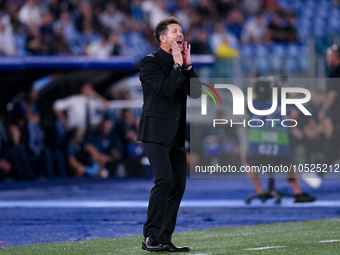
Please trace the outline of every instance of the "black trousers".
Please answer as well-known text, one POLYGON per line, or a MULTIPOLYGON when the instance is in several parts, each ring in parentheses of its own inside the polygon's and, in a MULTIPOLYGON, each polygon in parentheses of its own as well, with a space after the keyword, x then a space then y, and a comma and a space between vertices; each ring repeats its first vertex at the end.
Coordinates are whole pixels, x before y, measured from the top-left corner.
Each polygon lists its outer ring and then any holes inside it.
POLYGON ((184 193, 186 182, 186 151, 184 146, 179 147, 154 143, 143 142, 144 147, 152 168, 155 177, 154 186, 151 191, 147 215, 147 220, 144 226, 143 232, 144 236, 154 236, 160 243, 165 244, 169 243, 176 224, 177 215, 180 203, 184 193))

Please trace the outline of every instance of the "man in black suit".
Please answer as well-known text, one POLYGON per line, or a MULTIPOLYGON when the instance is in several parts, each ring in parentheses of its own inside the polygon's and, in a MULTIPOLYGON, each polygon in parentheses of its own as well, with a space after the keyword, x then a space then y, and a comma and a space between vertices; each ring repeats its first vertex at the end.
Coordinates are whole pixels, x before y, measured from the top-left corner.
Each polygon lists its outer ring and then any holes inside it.
POLYGON ((186 109, 187 95, 193 98, 199 98, 201 94, 201 87, 190 61, 190 45, 185 41, 178 19, 172 17, 162 20, 155 28, 155 36, 160 46, 158 50, 142 59, 140 71, 140 78, 142 85, 144 103, 140 120, 138 135, 138 140, 142 141, 155 177, 154 185, 150 195, 147 219, 143 231, 144 237, 141 248, 148 251, 168 251, 173 252, 190 251, 189 247, 176 247, 170 240, 175 227, 178 210, 185 189, 186 179, 186 150, 184 146, 186 123, 186 109), (197 78, 192 80, 190 86, 190 78, 197 78))

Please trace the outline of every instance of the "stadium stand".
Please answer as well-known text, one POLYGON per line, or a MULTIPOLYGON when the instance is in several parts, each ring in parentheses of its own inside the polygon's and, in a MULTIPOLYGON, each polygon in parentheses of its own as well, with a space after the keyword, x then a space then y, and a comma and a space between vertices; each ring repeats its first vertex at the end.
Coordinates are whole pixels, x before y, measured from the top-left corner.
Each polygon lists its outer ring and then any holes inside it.
MULTIPOLYGON (((106 6, 105 1, 71 1, 67 0, 45 1, 38 0, 18 1, 6 0, 0 2, 0 53, 1 93, 0 98, 1 120, 7 129, 12 123, 7 123, 8 116, 17 102, 32 85, 39 91, 38 104, 42 118, 42 124, 48 138, 61 136, 53 136, 60 126, 50 114, 53 101, 76 93, 80 85, 89 80, 94 83, 96 90, 111 101, 111 120, 115 123, 120 116, 120 108, 135 108, 140 105, 130 100, 127 90, 107 89, 119 79, 137 72, 139 59, 158 47, 154 39, 152 29, 156 21, 163 17, 172 15, 179 18, 186 35, 186 39, 194 44, 206 45, 213 53, 209 55, 200 55, 198 50, 191 60, 201 77, 213 77, 225 70, 225 76, 242 77, 259 75, 280 74, 301 77, 313 74, 310 58, 315 52, 322 55, 330 40, 340 33, 340 8, 334 1, 326 0, 295 1, 285 0, 236 0, 224 1, 220 0, 176 1, 137 0, 113 2, 106 6), (259 41, 255 40, 243 41, 244 26, 253 20, 254 16, 258 16, 265 27, 265 36, 259 41), (296 37, 287 36, 282 40, 273 39, 273 28, 289 36, 296 33, 296 37), (222 24, 224 31, 216 33, 215 29, 217 24, 222 24), (270 26, 277 15, 281 21, 275 26, 270 26), (4 47, 9 42, 14 42, 12 48, 4 47), (98 50, 105 45, 105 53, 98 50), (315 43, 315 48, 310 42, 311 37, 315 43), (202 31, 209 36, 200 36, 202 31), (151 13, 152 7, 158 10, 151 13)), ((47 147, 60 146, 53 141, 47 141, 47 147)), ((138 119, 139 111, 133 112, 138 119)), ((251 25, 256 27, 256 22, 251 25)))

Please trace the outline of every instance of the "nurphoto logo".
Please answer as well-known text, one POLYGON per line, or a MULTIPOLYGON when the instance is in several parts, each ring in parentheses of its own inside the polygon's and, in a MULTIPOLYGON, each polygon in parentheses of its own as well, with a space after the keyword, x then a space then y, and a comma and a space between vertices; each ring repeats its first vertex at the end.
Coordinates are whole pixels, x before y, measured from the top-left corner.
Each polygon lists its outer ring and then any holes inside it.
MULTIPOLYGON (((247 87, 247 106, 249 111, 256 116, 259 116, 259 119, 252 119, 247 122, 246 119, 236 122, 232 120, 222 119, 213 119, 213 126, 230 123, 230 126, 236 125, 241 125, 246 126, 246 124, 251 127, 260 127, 264 126, 266 122, 271 124, 273 128, 279 120, 283 127, 294 127, 298 124, 296 120, 287 118, 288 119, 276 118, 262 118, 265 116, 270 116, 279 111, 281 116, 287 116, 287 109, 289 105, 293 105, 305 115, 310 116, 312 115, 303 104, 307 103, 311 99, 311 95, 310 91, 304 88, 296 87, 283 87, 279 88, 275 87, 272 88, 272 97, 271 95, 272 104, 269 109, 256 109, 253 104, 253 87, 247 87), (288 98, 289 93, 302 94, 304 97, 294 98, 288 98)), ((211 90, 217 97, 222 107, 223 106, 221 98, 215 89, 227 89, 231 92, 233 103, 232 102, 233 107, 232 111, 233 115, 245 115, 245 96, 240 88, 231 84, 215 84, 214 88, 208 84, 202 83, 205 86, 211 90)), ((217 106, 216 100, 213 95, 209 90, 202 88, 203 91, 207 93, 201 95, 201 115, 207 115, 207 95, 208 94, 217 106)))

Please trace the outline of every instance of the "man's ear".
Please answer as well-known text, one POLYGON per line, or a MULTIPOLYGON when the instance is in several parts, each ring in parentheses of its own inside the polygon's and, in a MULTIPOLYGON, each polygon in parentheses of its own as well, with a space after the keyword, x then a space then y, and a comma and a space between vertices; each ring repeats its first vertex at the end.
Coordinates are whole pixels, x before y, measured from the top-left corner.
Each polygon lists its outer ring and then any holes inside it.
POLYGON ((165 35, 160 35, 160 40, 164 45, 166 43, 166 39, 165 35))

